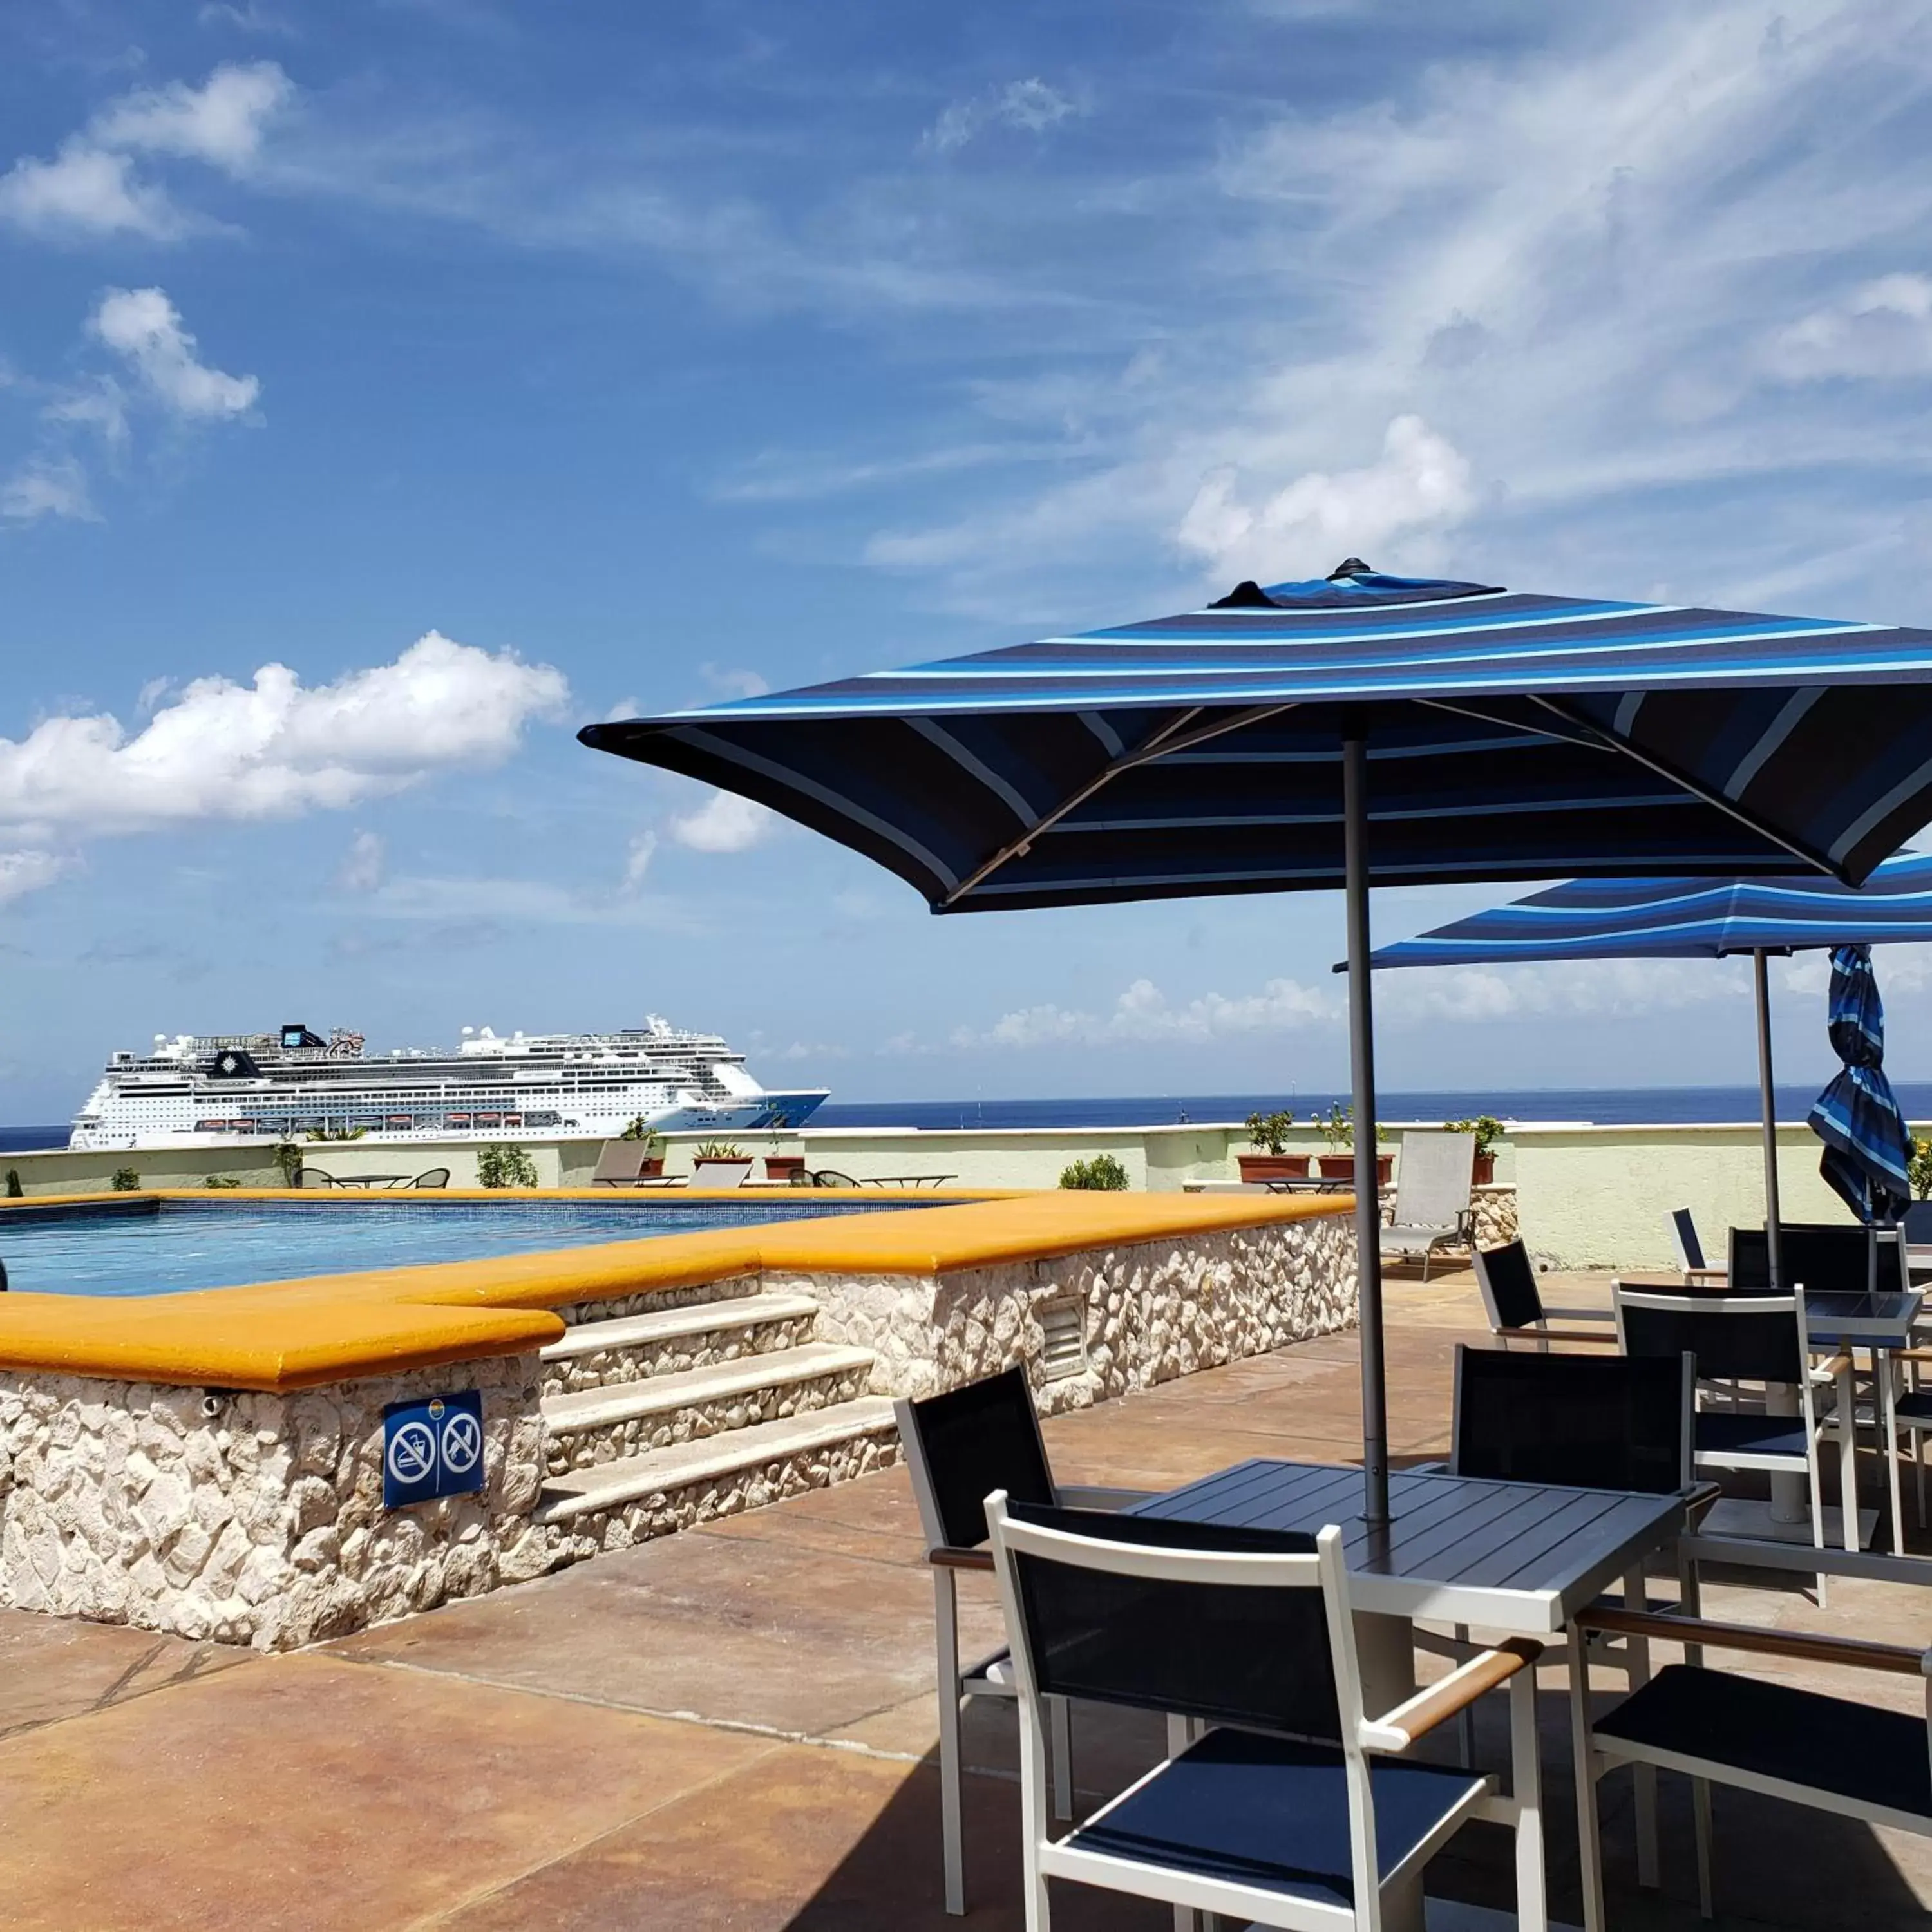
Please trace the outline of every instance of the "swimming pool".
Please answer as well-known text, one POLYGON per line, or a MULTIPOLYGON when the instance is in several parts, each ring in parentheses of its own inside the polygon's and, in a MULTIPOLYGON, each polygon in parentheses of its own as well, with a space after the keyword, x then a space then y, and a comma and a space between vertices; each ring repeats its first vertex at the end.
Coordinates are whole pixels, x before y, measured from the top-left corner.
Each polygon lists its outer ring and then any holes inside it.
POLYGON ((829 1200, 767 1196, 754 1202, 578 1201, 384 1204, 380 1201, 237 1204, 146 1199, 0 1216, 0 1256, 14 1291, 104 1297, 145 1296, 424 1263, 466 1261, 660 1235, 916 1208, 911 1198, 829 1200))

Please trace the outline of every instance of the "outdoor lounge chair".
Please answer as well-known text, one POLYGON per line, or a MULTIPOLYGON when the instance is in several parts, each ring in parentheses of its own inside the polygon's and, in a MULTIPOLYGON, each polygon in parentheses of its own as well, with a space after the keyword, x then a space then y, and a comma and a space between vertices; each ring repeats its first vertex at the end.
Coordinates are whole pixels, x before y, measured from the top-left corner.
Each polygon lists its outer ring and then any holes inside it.
POLYGON ((1422 1256, 1424 1281, 1426 1283, 1435 1250, 1439 1246, 1473 1246, 1472 1197, 1476 1137, 1473 1134, 1419 1130, 1403 1135, 1396 1180, 1393 1222, 1381 1230, 1381 1251, 1384 1258, 1422 1256))
POLYGON ((590 1185, 634 1186, 640 1183, 651 1144, 644 1139, 617 1139, 604 1142, 590 1180, 590 1185))
POLYGON ((443 1190, 448 1187, 452 1171, 446 1166, 433 1168, 416 1175, 406 1185, 416 1190, 443 1190))
POLYGON ((1694 1356, 1700 1391, 1710 1382, 1790 1384, 1799 1392, 1799 1414, 1790 1416, 1739 1406, 1700 1409, 1694 1421, 1694 1464, 1699 1471, 1745 1470, 1805 1475, 1808 1487, 1814 1547, 1825 1543, 1818 1445, 1828 1426, 1836 1431, 1846 1499, 1844 1533, 1852 1548, 1859 1532, 1852 1474, 1848 1393, 1849 1362, 1842 1356, 1814 1368, 1808 1344, 1802 1287, 1788 1294, 1642 1290, 1612 1282, 1612 1300, 1623 1352, 1634 1356, 1694 1356), (1814 1388, 1834 1382, 1840 1390, 1832 1420, 1825 1424, 1816 1418, 1814 1388))
POLYGON ((296 1188, 301 1189, 334 1187, 339 1184, 334 1176, 314 1166, 302 1164, 296 1169, 292 1184, 296 1188))
POLYGON ((1519 1639, 1483 1652, 1386 1713, 1365 1714, 1348 1574, 1338 1526, 1310 1536, 1027 1505, 997 1493, 985 1505, 1017 1678, 1020 1716, 1024 1919, 1028 1932, 1046 1932, 1050 1879, 1163 1901, 1184 1912, 1212 1912, 1225 1924, 1316 1928, 1378 1927, 1384 1911, 1418 1897, 1425 1865, 1467 1820, 1481 1818, 1514 1826, 1518 1924, 1539 1932, 1546 1923, 1533 1667, 1540 1646, 1519 1639), (1166 1714, 1169 1755, 1062 1837, 1052 1836, 1046 1811, 1045 1699, 1083 1698, 1166 1714), (1495 1778, 1409 1757, 1411 1747, 1490 1690, 1506 1683, 1510 1690, 1512 1796, 1500 1796, 1495 1778))
MULTIPOLYGON (((983 1501, 994 1490, 1040 1504, 1077 1503, 1087 1508, 1118 1508, 1145 1498, 1148 1492, 1056 1486, 1052 1475, 1025 1370, 1019 1366, 921 1402, 900 1399, 894 1411, 934 1576, 946 1910, 956 1916, 964 1912, 961 1792, 961 1720, 963 1702, 975 1696, 1012 1699, 1016 1690, 1008 1651, 963 1669, 959 1658, 956 1576, 960 1570, 992 1570, 983 1501)), ((1066 1705, 1054 1699, 1051 1711, 1056 1817, 1071 1816, 1072 1785, 1066 1705)))
POLYGON ((1524 1243, 1520 1238, 1497 1248, 1474 1251, 1474 1267, 1490 1328, 1507 1349, 1512 1338, 1534 1340, 1540 1352, 1547 1353, 1551 1341, 1611 1346, 1617 1346, 1617 1338, 1612 1329, 1552 1330, 1548 1326, 1549 1317, 1586 1322, 1607 1323, 1610 1316, 1602 1310, 1548 1309, 1543 1304, 1534 1271, 1524 1243))
POLYGON ((1696 1616, 1696 1567, 1701 1560, 1790 1571, 1808 1569, 1926 1586, 1932 1569, 1924 1560, 1816 1551, 1752 1540, 1690 1536, 1680 1547, 1689 1562, 1684 1615, 1667 1615, 1600 1605, 1582 1612, 1573 1630, 1572 1651, 1605 1634, 1683 1643, 1687 1656, 1592 1722, 1586 1672, 1573 1660, 1571 1695, 1586 1932, 1604 1932, 1605 1914, 1596 1784, 1618 1763, 1684 1772, 1691 1778, 1701 1913, 1713 1917, 1712 1784, 1722 1784, 1856 1819, 1932 1837, 1932 1743, 1927 1717, 1878 1708, 1798 1687, 1707 1668, 1703 1647, 1900 1674, 1923 1683, 1932 1676, 1932 1652, 1792 1630, 1707 1622, 1696 1616))
POLYGON ((742 1186, 751 1173, 753 1164, 750 1160, 724 1160, 694 1159, 690 1184, 694 1188, 714 1190, 735 1190, 742 1186))

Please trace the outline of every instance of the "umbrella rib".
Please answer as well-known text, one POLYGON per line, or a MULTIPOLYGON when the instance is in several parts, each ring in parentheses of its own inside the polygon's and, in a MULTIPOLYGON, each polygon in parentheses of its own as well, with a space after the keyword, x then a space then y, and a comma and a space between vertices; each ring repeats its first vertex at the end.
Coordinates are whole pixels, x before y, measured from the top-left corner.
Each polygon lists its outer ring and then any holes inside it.
POLYGON ((1570 710, 1563 702, 1538 694, 1526 694, 1531 701, 1576 726, 1601 747, 1632 759, 1732 818, 1765 840, 1851 887, 1854 884, 1845 868, 1802 842, 1775 830, 1740 805, 1676 766, 1570 710))
POLYGON ((1014 857, 1027 854, 1035 839, 1099 792, 1116 776, 1140 766, 1295 709, 1294 702, 1255 707, 1190 730, 1187 728, 1202 715, 1202 706, 1193 706, 1156 732, 1146 743, 1116 758, 1016 838, 1002 846, 953 888, 940 903, 942 908, 952 907, 1014 857))

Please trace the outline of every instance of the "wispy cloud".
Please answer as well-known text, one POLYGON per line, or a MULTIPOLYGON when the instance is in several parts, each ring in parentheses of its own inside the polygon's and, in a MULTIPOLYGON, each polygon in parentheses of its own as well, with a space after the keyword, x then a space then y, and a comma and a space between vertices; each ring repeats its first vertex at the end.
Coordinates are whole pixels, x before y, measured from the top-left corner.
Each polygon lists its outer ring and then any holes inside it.
POLYGON ((955 154, 990 128, 1002 127, 1038 136, 1087 110, 1076 98, 1033 76, 992 88, 970 98, 949 104, 922 139, 922 146, 940 154, 955 154))
POLYGON ((690 812, 672 819, 670 835, 680 844, 692 850, 718 855, 742 852, 762 840, 778 821, 770 809, 736 794, 715 790, 704 803, 690 812))

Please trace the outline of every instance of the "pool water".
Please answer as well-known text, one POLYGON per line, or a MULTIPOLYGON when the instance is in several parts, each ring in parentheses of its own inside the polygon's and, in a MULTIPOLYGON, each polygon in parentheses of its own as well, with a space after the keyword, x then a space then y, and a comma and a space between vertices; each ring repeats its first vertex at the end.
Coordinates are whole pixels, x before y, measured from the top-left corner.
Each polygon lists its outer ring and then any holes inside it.
POLYGON ((519 1201, 502 1204, 345 1203, 238 1206, 166 1202, 155 1211, 98 1213, 83 1208, 46 1218, 0 1219, 0 1257, 14 1291, 100 1296, 141 1296, 423 1263, 472 1260, 658 1235, 913 1208, 914 1201, 766 1198, 753 1203, 519 1201))

